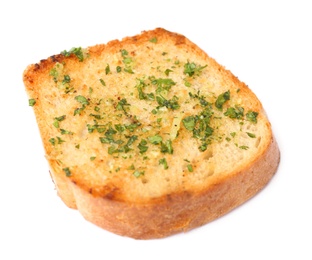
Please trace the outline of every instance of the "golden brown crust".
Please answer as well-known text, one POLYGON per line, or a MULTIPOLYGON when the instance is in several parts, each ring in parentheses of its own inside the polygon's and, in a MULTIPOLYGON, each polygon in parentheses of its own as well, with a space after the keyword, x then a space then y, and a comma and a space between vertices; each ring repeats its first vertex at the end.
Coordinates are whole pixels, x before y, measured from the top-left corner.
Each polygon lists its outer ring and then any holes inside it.
POLYGON ((125 202, 117 203, 107 198, 96 198, 81 189, 74 184, 71 185, 77 202, 78 209, 85 218, 91 222, 105 229, 115 233, 141 239, 159 238, 171 235, 180 232, 184 232, 202 225, 211 221, 225 214, 250 198, 265 186, 275 172, 279 161, 279 154, 276 142, 273 138, 268 149, 254 164, 248 168, 238 173, 233 176, 213 185, 207 190, 201 193, 191 193, 185 192, 181 194, 172 194, 158 199, 145 204, 125 205, 125 202), (193 203, 184 203, 189 200, 193 203))
POLYGON ((145 203, 137 203, 117 202, 107 197, 95 197, 71 182, 67 182, 74 195, 77 205, 75 205, 85 219, 107 230, 120 235, 132 237, 138 239, 145 239, 160 238, 172 235, 181 232, 186 232, 197 227, 201 226, 222 216, 251 198, 261 190, 270 180, 276 171, 279 164, 280 156, 279 149, 276 141, 273 136, 266 150, 258 158, 245 168, 231 176, 217 181, 206 189, 200 192, 182 192, 174 194, 170 194, 145 203), (191 203, 186 203, 186 201, 191 201, 191 203))
MULTIPOLYGON (((35 64, 28 66, 24 73, 23 78, 29 97, 37 100, 34 109, 53 178, 59 195, 68 207, 77 208, 87 220, 107 230, 125 236, 141 239, 158 238, 189 230, 209 222, 227 213, 253 196, 267 184, 277 169, 279 162, 279 149, 271 131, 271 127, 260 102, 247 86, 184 36, 158 28, 138 35, 87 48, 86 52, 91 57, 80 63, 73 53, 68 58, 61 54, 52 56, 35 64), (74 134, 66 136, 66 142, 60 146, 51 145, 51 136, 60 135, 60 130, 53 126, 53 119, 64 114, 73 114, 78 105, 73 98, 78 95, 89 95, 88 100, 100 106, 100 102, 90 95, 90 85, 95 96, 103 94, 98 81, 104 74, 104 68, 108 63, 123 66, 122 60, 116 58, 121 49, 126 48, 137 62, 136 75, 126 75, 127 79, 132 77, 132 82, 151 73, 157 74, 165 59, 148 69, 140 59, 153 63, 153 51, 161 53, 157 46, 147 42, 154 38, 158 40, 160 46, 172 53, 169 60, 174 61, 193 59, 198 63, 207 64, 209 70, 203 72, 198 82, 196 77, 186 78, 200 89, 211 101, 215 101, 217 96, 227 90, 231 90, 231 101, 225 106, 232 107, 244 106, 246 112, 251 110, 259 114, 257 126, 246 121, 235 122, 235 120, 224 117, 224 111, 215 111, 215 119, 210 119, 218 135, 206 151, 201 152, 188 146, 197 142, 182 126, 179 130, 179 134, 172 140, 175 147, 175 153, 171 155, 158 154, 154 151, 149 154, 148 165, 141 155, 130 155, 142 161, 140 167, 144 169, 146 177, 134 178, 129 169, 132 164, 117 156, 113 159, 98 143, 100 134, 86 135, 86 125, 93 121, 88 116, 94 110, 90 110, 81 115, 68 117, 62 124, 67 127, 73 127, 74 134), (60 92, 63 84, 53 82, 51 72, 57 66, 62 67, 62 77, 70 72, 74 91, 68 93, 60 92), (170 165, 169 170, 160 169, 158 161, 165 156, 170 165), (245 147, 240 142, 248 143, 251 149, 245 152, 238 146, 245 147), (88 160, 92 153, 99 154, 92 163, 88 160), (195 171, 187 171, 186 166, 190 162, 195 171), (71 173, 67 175, 63 170, 69 165, 71 173), (247 137, 253 131, 257 134, 256 138, 247 137), (83 147, 79 150, 72 147, 80 145, 80 140, 83 147), (118 165, 112 170, 107 169, 113 164, 118 165), (225 123, 219 123, 222 116, 225 123), (235 138, 234 131, 240 132, 235 138)), ((135 103, 134 95, 124 91, 130 83, 121 84, 124 79, 106 76, 106 82, 111 88, 104 93, 112 96, 106 102, 115 99, 111 108, 116 110, 116 104, 123 96, 135 103)), ((179 125, 182 119, 200 109, 199 104, 189 105, 195 100, 188 97, 189 91, 184 85, 184 78, 176 76, 175 81, 180 84, 178 93, 180 100, 186 101, 186 108, 181 112, 169 114, 168 121, 180 117, 179 125)), ((137 102, 138 116, 145 113, 140 107, 143 103, 137 102)), ((181 71, 184 67, 177 65, 170 67, 181 71)), ((198 93, 195 86, 193 95, 198 93)), ((170 136, 173 131, 169 124, 170 136)), ((145 110, 152 109, 146 105, 145 110)), ((126 153, 123 157, 129 157, 126 153)))

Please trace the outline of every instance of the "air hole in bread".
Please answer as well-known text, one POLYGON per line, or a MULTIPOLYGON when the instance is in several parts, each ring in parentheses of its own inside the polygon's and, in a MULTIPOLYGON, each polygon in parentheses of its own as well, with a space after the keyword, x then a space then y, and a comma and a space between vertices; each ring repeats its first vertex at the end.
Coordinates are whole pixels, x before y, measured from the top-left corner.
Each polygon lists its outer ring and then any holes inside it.
POLYGON ((255 144, 255 146, 257 149, 261 141, 261 137, 258 137, 255 144))
POLYGON ((207 150, 204 157, 203 158, 204 160, 208 160, 213 157, 213 152, 210 148, 210 150, 207 150))
POLYGON ((207 170, 208 174, 207 177, 212 176, 214 173, 214 168, 210 168, 208 169, 207 170))

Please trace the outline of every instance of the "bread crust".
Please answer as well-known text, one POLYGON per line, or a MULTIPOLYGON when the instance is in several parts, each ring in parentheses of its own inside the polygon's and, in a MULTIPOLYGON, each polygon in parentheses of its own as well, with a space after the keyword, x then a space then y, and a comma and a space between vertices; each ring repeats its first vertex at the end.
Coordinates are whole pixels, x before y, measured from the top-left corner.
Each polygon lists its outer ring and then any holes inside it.
MULTIPOLYGON (((131 203, 124 201, 115 201, 107 197, 96 197, 78 186, 69 180, 65 178, 66 188, 58 187, 59 194, 66 204, 70 207, 77 208, 85 219, 104 229, 123 236, 131 237, 137 239, 149 239, 162 238, 182 232, 186 232, 210 222, 224 215, 234 209, 248 200, 264 188, 266 184, 270 181, 277 169, 280 159, 279 148, 273 135, 271 140, 264 152, 257 158, 243 169, 234 173, 230 176, 217 180, 205 190, 192 192, 186 191, 173 194, 168 194, 159 198, 143 203, 131 203)), ((58 179, 57 183, 62 183, 58 179)))
MULTIPOLYGON (((184 232, 205 224, 227 213, 257 194, 269 181, 276 171, 279 164, 280 154, 278 146, 272 132, 271 127, 260 102, 250 89, 229 71, 224 68, 211 58, 196 45, 180 34, 169 32, 160 28, 131 37, 112 41, 106 44, 98 45, 88 48, 89 57, 103 57, 103 54, 111 55, 126 46, 136 52, 140 52, 140 46, 153 37, 158 38, 169 45, 171 44, 188 52, 195 56, 208 62, 212 70, 219 75, 218 84, 226 86, 230 85, 230 89, 238 88, 241 99, 250 100, 244 103, 246 110, 250 108, 259 113, 259 120, 264 122, 265 135, 257 152, 245 164, 239 164, 230 170, 226 170, 224 174, 210 176, 208 181, 200 185, 187 181, 182 185, 167 191, 161 192, 156 196, 149 196, 134 192, 129 195, 125 180, 116 175, 103 185, 93 185, 94 179, 89 180, 85 178, 85 174, 79 167, 75 167, 75 174, 67 177, 64 173, 60 160, 54 156, 54 147, 49 144, 51 132, 48 126, 47 110, 54 111, 55 107, 54 101, 56 94, 50 89, 45 90, 45 83, 52 68, 57 64, 66 64, 73 71, 79 71, 87 67, 86 63, 79 63, 74 55, 67 57, 61 54, 52 56, 28 67, 25 71, 23 77, 28 95, 36 100, 34 109, 50 167, 50 172, 58 193, 61 198, 68 207, 78 209, 85 219, 96 225, 119 235, 142 239, 161 238, 181 232, 184 232)), ((195 167, 200 167, 201 161, 208 157, 209 150, 200 155, 193 163, 195 167)), ((87 92, 82 86, 81 91, 87 92)), ((98 162, 98 167, 104 166, 98 162)))

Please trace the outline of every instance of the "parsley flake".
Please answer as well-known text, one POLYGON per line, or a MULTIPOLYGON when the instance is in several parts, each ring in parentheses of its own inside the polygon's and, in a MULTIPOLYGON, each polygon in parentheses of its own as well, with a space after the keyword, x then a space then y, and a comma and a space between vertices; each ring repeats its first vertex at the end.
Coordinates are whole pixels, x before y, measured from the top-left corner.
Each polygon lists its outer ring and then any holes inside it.
POLYGON ((65 167, 67 168, 63 168, 63 170, 65 173, 66 177, 70 177, 71 176, 71 172, 69 168, 70 167, 65 167))
POLYGON ((34 106, 36 104, 36 100, 34 99, 29 99, 29 106, 34 106))
POLYGON ((229 100, 230 100, 230 92, 229 90, 225 92, 221 94, 220 94, 215 102, 215 106, 220 110, 222 110, 222 108, 225 102, 229 100))
POLYGON ((247 120, 253 123, 257 123, 257 119, 258 113, 259 112, 249 111, 246 115, 247 120))
POLYGON ((140 178, 139 177, 144 175, 145 171, 143 171, 135 170, 133 173, 133 174, 136 178, 140 178))
POLYGON ((83 96, 79 95, 75 97, 75 100, 84 105, 89 105, 89 101, 83 96))
POLYGON ((190 77, 196 74, 197 75, 199 75, 202 70, 207 67, 207 65, 203 66, 197 65, 193 62, 192 63, 188 62, 184 65, 184 72, 182 72, 190 77))
POLYGON ((72 54, 73 54, 77 57, 80 62, 82 62, 83 61, 85 57, 84 56, 83 49, 80 47, 74 47, 72 48, 68 51, 64 50, 64 51, 60 53, 66 57, 68 57, 72 54))
POLYGON ((157 43, 157 38, 155 37, 152 38, 148 40, 153 43, 157 43))
POLYGON ((168 169, 169 168, 168 164, 166 160, 166 158, 163 158, 159 160, 159 165, 163 165, 164 167, 164 169, 168 169))

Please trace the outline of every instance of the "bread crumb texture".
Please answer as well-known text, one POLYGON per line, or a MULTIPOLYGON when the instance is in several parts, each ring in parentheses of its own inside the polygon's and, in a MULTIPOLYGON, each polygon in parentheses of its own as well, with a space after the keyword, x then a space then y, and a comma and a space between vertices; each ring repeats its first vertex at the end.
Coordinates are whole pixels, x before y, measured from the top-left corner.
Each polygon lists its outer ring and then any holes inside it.
POLYGON ((69 207, 78 208, 87 220, 116 233, 137 238, 163 237, 201 225, 225 213, 251 197, 267 183, 276 170, 279 160, 279 152, 271 131, 271 127, 260 102, 248 87, 184 36, 160 28, 138 35, 87 48, 74 48, 27 67, 24 73, 24 81, 31 105, 34 109, 52 176, 59 194, 69 207))

